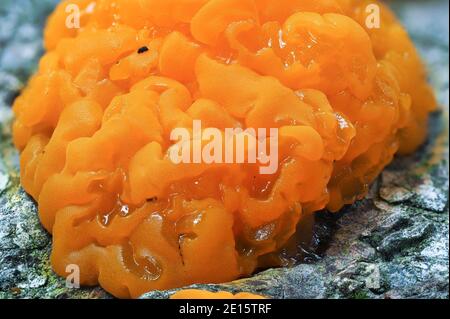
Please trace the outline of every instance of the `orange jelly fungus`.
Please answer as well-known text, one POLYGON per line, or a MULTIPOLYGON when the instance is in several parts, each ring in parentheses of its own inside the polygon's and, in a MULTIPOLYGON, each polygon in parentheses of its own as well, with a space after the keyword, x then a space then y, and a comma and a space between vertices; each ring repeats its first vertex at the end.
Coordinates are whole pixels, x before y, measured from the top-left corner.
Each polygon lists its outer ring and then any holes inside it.
POLYGON ((366 29, 366 7, 375 1, 346 0, 71 0, 60 3, 45 29, 46 54, 41 59, 38 70, 14 105, 16 118, 13 129, 15 146, 21 151, 21 181, 24 188, 38 203, 42 224, 53 236, 52 266, 59 275, 67 277, 66 268, 69 264, 79 265, 82 285, 100 285, 119 298, 137 297, 146 292, 184 286, 194 283, 221 283, 252 274, 257 268, 280 265, 278 253, 289 242, 301 217, 324 208, 335 211, 365 196, 371 183, 396 154, 413 152, 425 140, 428 115, 436 106, 432 91, 426 82, 426 72, 411 40, 388 8, 381 4, 381 28, 366 29), (280 128, 279 169, 275 175, 259 175, 257 164, 175 164, 169 160, 170 132, 175 128, 192 128, 193 120, 201 120, 204 127, 227 128, 280 128), (66 28, 68 4, 77 4, 81 11, 81 29, 66 28))
POLYGON ((213 292, 195 289, 187 289, 185 290, 181 290, 173 294, 169 299, 224 299, 222 300, 231 299, 254 299, 252 300, 261 299, 267 299, 260 295, 249 293, 238 293, 234 295, 232 293, 223 291, 213 292))

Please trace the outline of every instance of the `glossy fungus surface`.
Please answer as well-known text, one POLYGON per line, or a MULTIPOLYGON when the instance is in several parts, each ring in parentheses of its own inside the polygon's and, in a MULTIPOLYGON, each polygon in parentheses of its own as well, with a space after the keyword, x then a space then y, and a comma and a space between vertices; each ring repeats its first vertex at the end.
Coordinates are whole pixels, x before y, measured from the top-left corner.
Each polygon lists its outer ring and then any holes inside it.
POLYGON ((277 254, 289 241, 303 216, 325 208, 335 211, 365 196, 371 183, 396 154, 413 152, 425 140, 428 115, 436 106, 432 91, 426 83, 426 72, 408 35, 389 10, 380 3, 381 28, 368 29, 366 7, 375 1, 347 0, 73 0, 61 2, 49 20, 45 30, 46 52, 29 84, 15 102, 14 142, 21 153, 21 182, 26 191, 37 201, 42 224, 53 236, 52 265, 58 274, 66 276, 66 265, 79 265, 82 285, 100 285, 117 297, 137 297, 146 292, 183 286, 194 283, 219 283, 250 275, 258 268, 284 264, 277 254), (260 175, 257 164, 174 164, 168 156, 173 128, 192 128, 193 120, 201 120, 205 127, 224 128, 279 128, 279 167, 275 175, 260 175), (67 28, 67 4, 76 4, 81 10, 80 29, 67 28))

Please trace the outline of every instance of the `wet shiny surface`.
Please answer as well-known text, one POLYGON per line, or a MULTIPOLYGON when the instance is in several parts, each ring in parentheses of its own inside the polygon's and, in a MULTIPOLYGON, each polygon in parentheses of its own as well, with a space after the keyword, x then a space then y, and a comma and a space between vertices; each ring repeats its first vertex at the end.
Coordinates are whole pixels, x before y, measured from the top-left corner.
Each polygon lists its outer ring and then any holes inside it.
MULTIPOLYGON (((257 228, 256 232, 257 236, 256 238, 258 239, 259 238, 264 238, 265 235, 267 238, 267 229, 270 229, 274 227, 263 226, 259 231, 257 228), (263 234, 262 237, 261 236, 261 234, 263 234)), ((351 200, 352 194, 352 192, 349 192, 351 193, 345 195, 345 198, 347 198, 347 200, 351 200)), ((284 45, 283 43, 282 46, 284 45)))

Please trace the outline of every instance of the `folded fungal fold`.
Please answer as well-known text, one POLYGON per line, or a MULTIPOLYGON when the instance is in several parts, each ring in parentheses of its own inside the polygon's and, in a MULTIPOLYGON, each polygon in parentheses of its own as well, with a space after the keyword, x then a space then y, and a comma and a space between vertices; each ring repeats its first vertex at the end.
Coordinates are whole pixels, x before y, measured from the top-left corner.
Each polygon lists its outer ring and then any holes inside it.
POLYGON ((432 91, 426 82, 426 71, 411 40, 388 8, 372 0, 71 0, 61 2, 51 16, 45 30, 45 52, 37 71, 15 103, 14 141, 21 154, 21 182, 26 191, 37 201, 42 224, 53 236, 52 264, 58 275, 67 276, 67 265, 79 265, 82 285, 100 285, 117 297, 136 297, 148 291, 179 287, 195 283, 220 283, 251 274, 258 268, 285 264, 279 252, 289 243, 301 218, 324 208, 335 211, 364 197, 369 186, 396 154, 413 152, 425 140, 428 115, 437 106, 432 91), (275 174, 261 175, 258 163, 233 164, 173 163, 167 155, 173 144, 169 136, 176 127, 191 130, 195 120, 200 120, 205 128, 279 129, 279 165, 275 174), (368 5, 379 7, 380 28, 367 27, 368 5), (69 22, 79 18, 80 28, 73 28, 69 22))

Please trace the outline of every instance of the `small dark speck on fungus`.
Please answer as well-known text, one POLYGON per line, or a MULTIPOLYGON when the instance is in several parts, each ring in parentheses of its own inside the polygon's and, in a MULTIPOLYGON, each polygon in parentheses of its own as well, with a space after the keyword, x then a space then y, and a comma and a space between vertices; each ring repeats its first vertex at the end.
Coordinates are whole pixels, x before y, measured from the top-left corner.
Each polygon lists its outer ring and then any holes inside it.
POLYGON ((146 52, 149 51, 148 47, 145 46, 138 49, 138 54, 141 54, 146 52))

